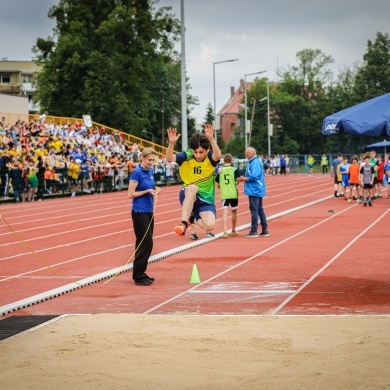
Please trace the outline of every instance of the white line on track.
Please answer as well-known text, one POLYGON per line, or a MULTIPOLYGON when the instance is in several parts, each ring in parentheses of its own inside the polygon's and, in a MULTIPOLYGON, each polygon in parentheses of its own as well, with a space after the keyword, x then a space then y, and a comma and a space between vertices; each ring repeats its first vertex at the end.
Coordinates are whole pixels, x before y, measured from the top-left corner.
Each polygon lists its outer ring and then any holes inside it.
MULTIPOLYGON (((128 264, 124 267, 118 267, 90 277, 39 294, 0 307, 0 316, 35 304, 75 290, 80 288, 114 276, 119 272, 123 273, 132 269, 132 264, 128 264)), ((292 238, 311 229, 309 228, 287 239, 282 241, 268 249, 263 251, 219 274, 205 281, 199 285, 176 296, 145 312, 147 314, 195 289, 195 288, 208 282, 246 263, 269 250, 278 246, 292 238)), ((214 240, 220 237, 223 233, 219 233, 212 239, 202 239, 196 242, 187 244, 177 248, 163 252, 153 256, 149 259, 149 263, 157 261, 191 248, 201 245, 214 240)), ((326 197, 300 206, 271 216, 267 219, 271 220, 326 200, 330 197, 326 197)), ((38 270, 31 271, 18 275, 23 276, 47 269, 47 266, 38 270)), ((96 255, 95 253, 80 257, 79 259, 84 258, 96 255)), ((73 259, 59 264, 65 264, 74 261, 78 259, 73 259)), ((315 226, 317 226, 335 216, 331 216, 315 226)), ((113 251, 111 249, 99 253, 107 253, 113 251)), ((249 224, 239 227, 246 228, 249 224)), ((127 247, 130 245, 125 245, 121 247, 127 247)), ((0 281, 11 279, 11 277, 0 281)), ((12 278, 18 277, 14 275, 12 278)))
POLYGON ((275 315, 289 302, 306 287, 336 260, 362 236, 373 227, 389 213, 390 209, 386 211, 370 225, 364 230, 359 234, 349 243, 340 251, 327 263, 313 275, 302 285, 289 297, 270 313, 275 315))
POLYGON ((202 290, 193 290, 188 292, 190 294, 270 294, 268 295, 277 294, 291 294, 295 292, 295 290, 229 290, 224 291, 202 290))
MULTIPOLYGON (((338 213, 311 226, 267 248, 246 259, 224 271, 221 272, 189 289, 188 289, 177 295, 159 304, 144 312, 144 314, 149 314, 158 309, 189 293, 210 282, 255 259, 264 254, 301 235, 327 222, 332 219, 337 215, 339 215, 356 206, 356 203, 338 213)), ((320 200, 308 203, 308 204, 300 206, 272 216, 273 219, 290 213, 328 199, 330 197, 327 197, 320 200)))

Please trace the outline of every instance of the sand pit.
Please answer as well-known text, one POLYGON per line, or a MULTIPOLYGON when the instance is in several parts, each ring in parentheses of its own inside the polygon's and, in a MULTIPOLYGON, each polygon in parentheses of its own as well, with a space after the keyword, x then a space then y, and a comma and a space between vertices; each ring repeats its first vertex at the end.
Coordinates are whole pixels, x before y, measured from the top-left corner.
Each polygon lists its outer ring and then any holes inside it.
POLYGON ((68 316, 28 332, 0 341, 0 388, 5 389, 168 389, 380 389, 390 388, 390 316, 334 316, 330 317, 242 316, 121 315, 98 314, 82 316, 68 316))

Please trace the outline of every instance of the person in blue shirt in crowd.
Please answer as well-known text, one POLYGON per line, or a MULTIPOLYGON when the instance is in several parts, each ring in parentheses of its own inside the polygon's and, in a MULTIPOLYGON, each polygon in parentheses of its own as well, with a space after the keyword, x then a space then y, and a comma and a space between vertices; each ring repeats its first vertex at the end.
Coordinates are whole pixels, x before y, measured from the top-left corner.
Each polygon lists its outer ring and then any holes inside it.
POLYGON ((387 185, 388 193, 388 199, 390 199, 390 153, 389 151, 387 158, 387 160, 384 166, 384 184, 387 185))

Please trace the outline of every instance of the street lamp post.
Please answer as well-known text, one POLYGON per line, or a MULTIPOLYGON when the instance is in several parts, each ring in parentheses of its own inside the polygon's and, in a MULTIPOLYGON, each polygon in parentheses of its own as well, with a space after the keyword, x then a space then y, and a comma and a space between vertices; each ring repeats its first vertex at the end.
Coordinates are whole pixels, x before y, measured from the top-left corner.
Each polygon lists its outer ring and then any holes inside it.
POLYGON ((248 145, 248 135, 249 129, 248 131, 247 110, 247 88, 246 77, 249 76, 254 75, 261 74, 266 72, 266 70, 262 71, 261 71, 249 74, 245 74, 244 81, 244 94, 245 104, 244 102, 245 108, 244 106, 245 112, 245 116, 244 120, 245 120, 244 126, 245 130, 245 149, 247 149, 248 145))
POLYGON ((142 130, 142 132, 146 134, 150 134, 152 138, 152 143, 154 143, 154 134, 151 132, 145 131, 147 130, 142 130))
MULTIPOLYGON (((252 144, 251 143, 251 139, 253 127, 254 117, 256 103, 256 99, 253 99, 253 104, 251 118, 249 133, 249 138, 248 145, 252 144)), ((266 97, 264 97, 258 101, 259 103, 262 102, 268 98, 266 97)))
POLYGON ((216 95, 215 76, 215 65, 223 63, 232 62, 238 61, 238 59, 230 59, 228 60, 227 60, 216 62, 213 63, 213 86, 214 108, 213 106, 214 112, 214 119, 213 123, 214 131, 214 137, 217 142, 217 138, 216 119, 217 116, 216 111, 216 95))
POLYGON ((268 144, 268 156, 271 156, 271 131, 270 126, 271 128, 270 121, 270 102, 269 89, 269 85, 274 82, 272 80, 271 82, 267 82, 267 126, 268 144))
POLYGON ((165 134, 164 125, 164 97, 162 97, 162 101, 161 114, 161 124, 162 128, 161 126, 162 134, 162 144, 160 145, 165 146, 164 143, 164 132, 165 134))

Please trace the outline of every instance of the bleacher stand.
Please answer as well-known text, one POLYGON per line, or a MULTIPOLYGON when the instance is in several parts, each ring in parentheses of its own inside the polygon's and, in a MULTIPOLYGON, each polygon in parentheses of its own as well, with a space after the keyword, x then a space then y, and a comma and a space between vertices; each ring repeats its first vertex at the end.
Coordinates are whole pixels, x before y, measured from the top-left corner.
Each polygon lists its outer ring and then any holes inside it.
MULTIPOLYGON (((20 120, 12 124, 0 122, 0 201, 16 201, 10 187, 12 190, 11 170, 18 168, 24 173, 29 166, 33 166, 38 172, 39 177, 42 177, 43 183, 40 189, 44 196, 37 198, 37 190, 34 189, 31 201, 40 200, 53 196, 71 196, 72 190, 68 176, 68 171, 71 163, 80 160, 80 174, 77 180, 77 195, 121 190, 128 182, 129 173, 128 169, 132 169, 132 162, 137 163, 140 149, 138 144, 126 144, 121 133, 113 135, 106 133, 105 128, 88 128, 79 123, 69 125, 49 124, 45 122, 46 117, 28 123, 20 120)), ((162 156, 156 161, 155 172, 155 180, 160 184, 166 184, 166 162, 162 156)), ((22 190, 23 194, 29 192, 28 184, 24 184, 22 190)), ((174 182, 175 176, 174 168, 171 180, 174 182)))

